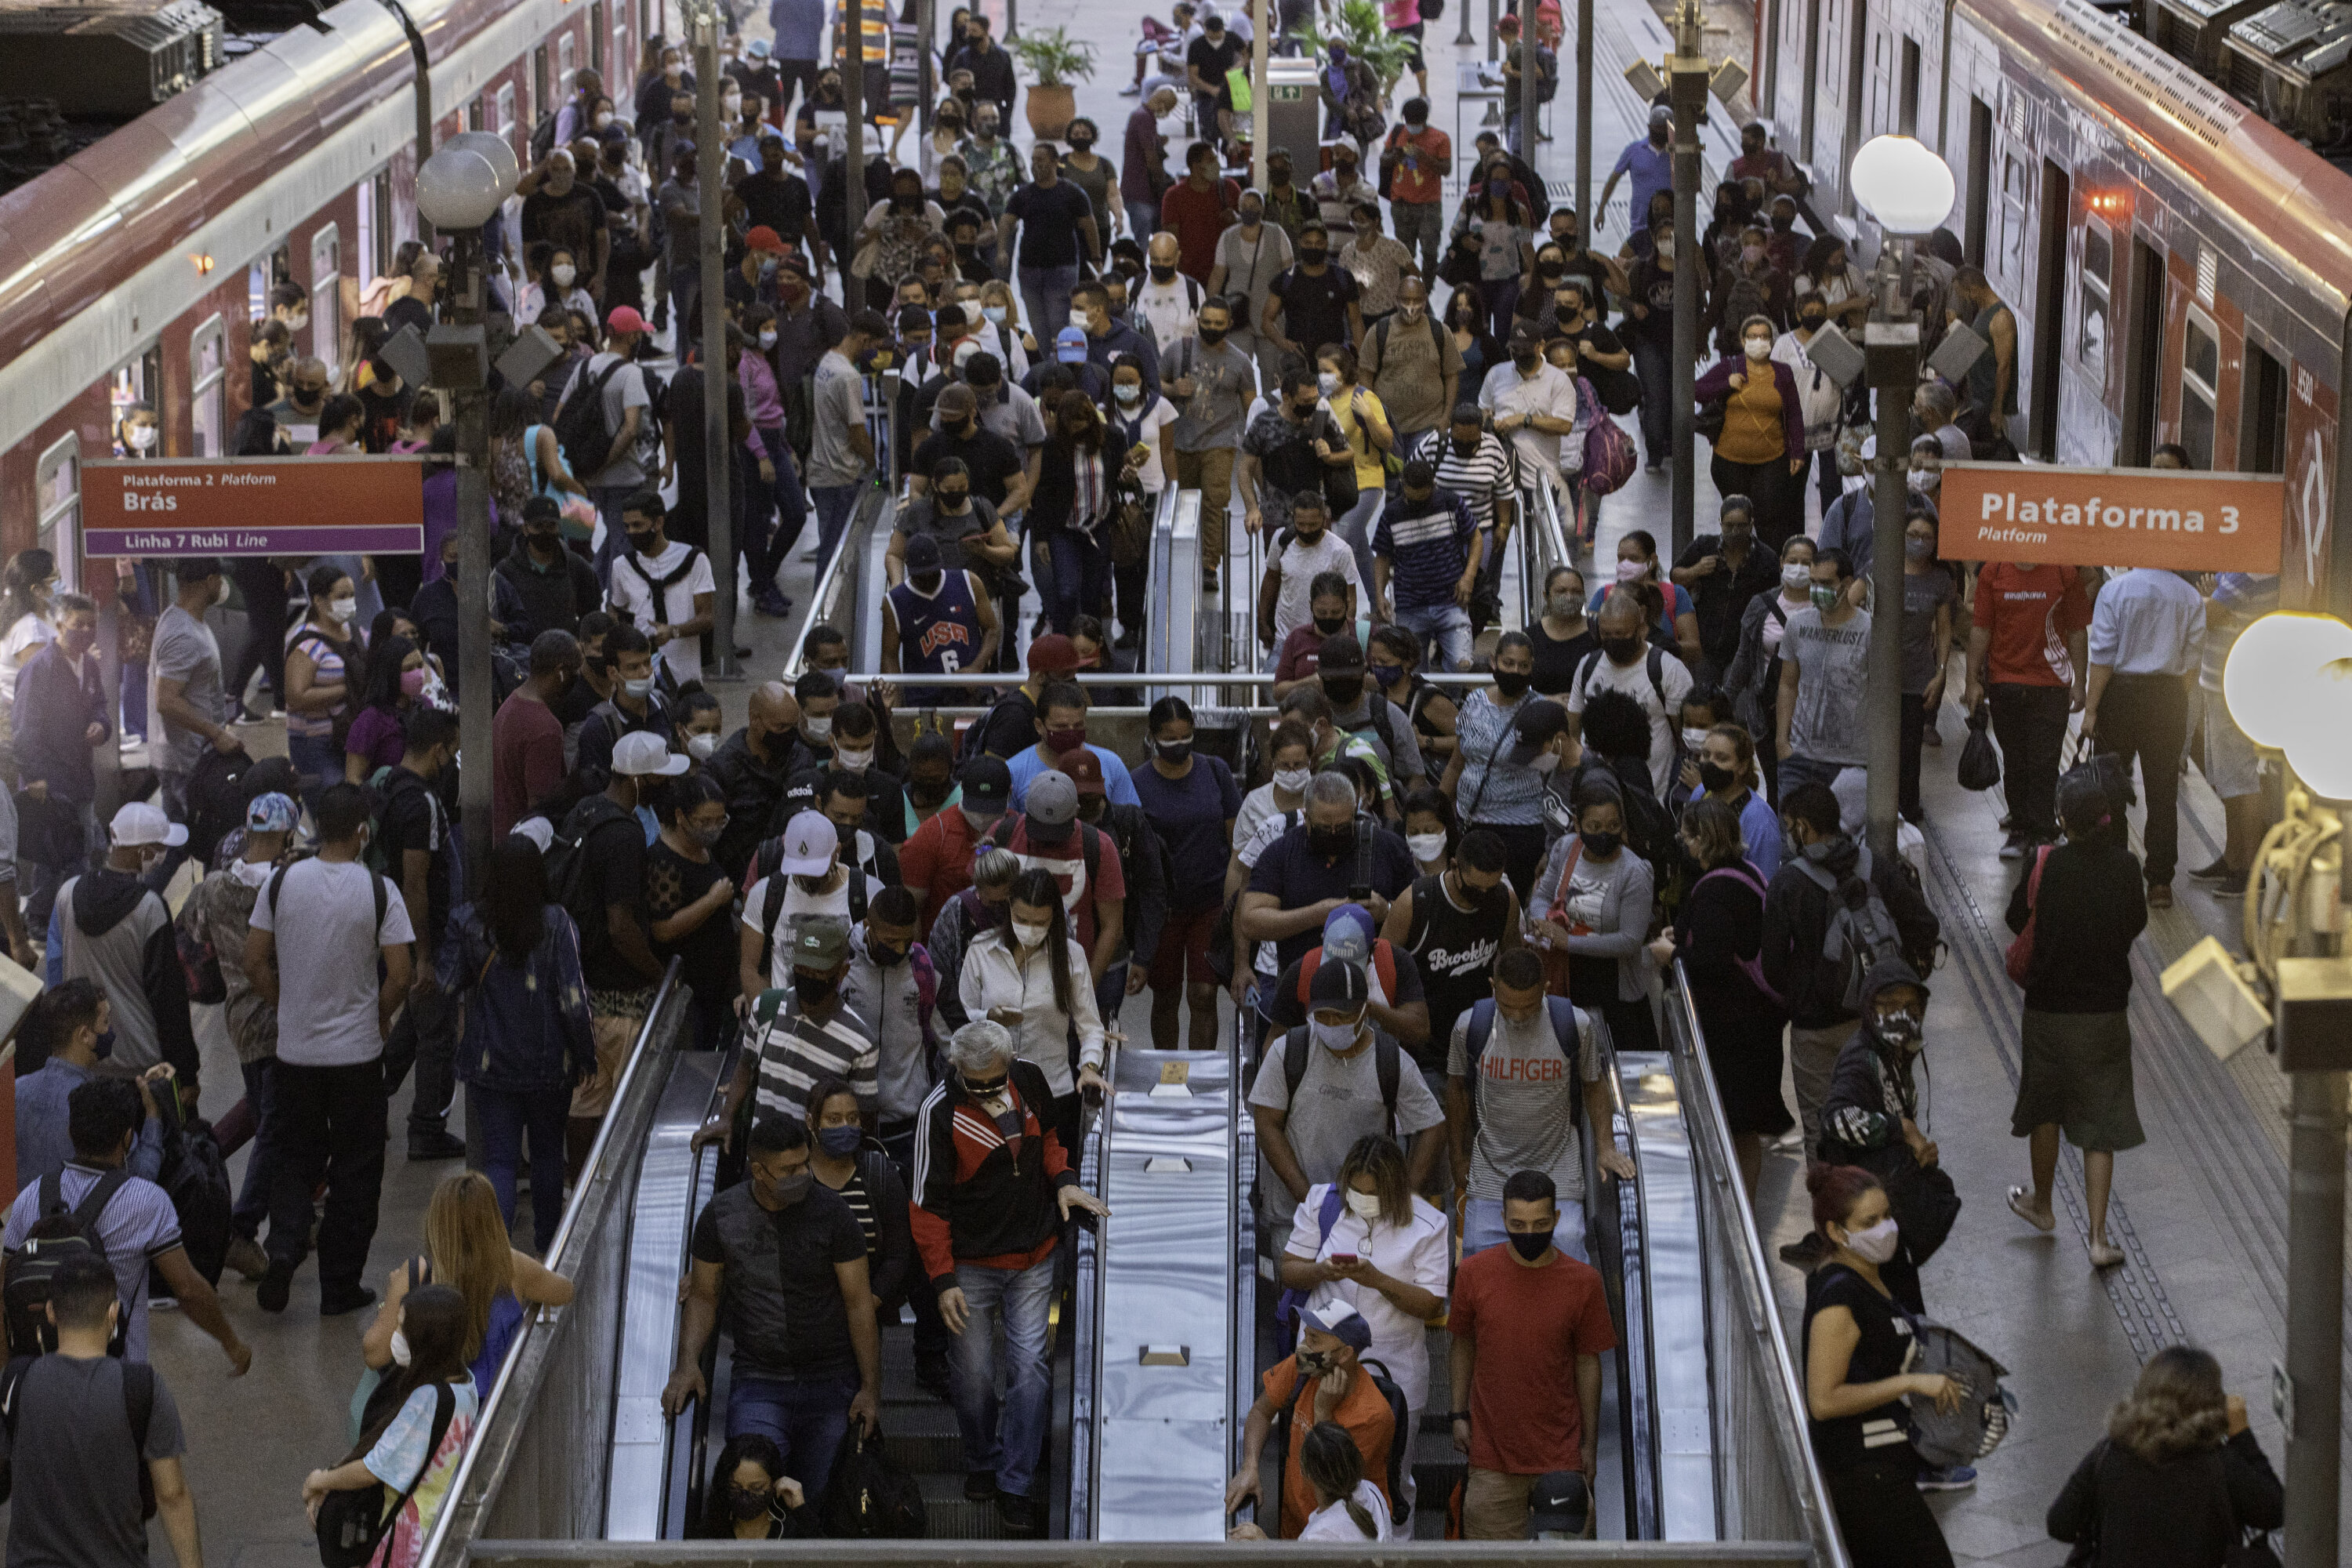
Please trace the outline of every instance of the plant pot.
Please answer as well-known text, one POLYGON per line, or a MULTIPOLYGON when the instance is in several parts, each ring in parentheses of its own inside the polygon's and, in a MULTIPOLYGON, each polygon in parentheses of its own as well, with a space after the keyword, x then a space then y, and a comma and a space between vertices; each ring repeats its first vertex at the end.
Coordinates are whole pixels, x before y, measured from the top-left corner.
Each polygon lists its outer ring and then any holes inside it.
POLYGON ((1074 89, 1066 84, 1033 85, 1026 89, 1025 112, 1033 134, 1040 140, 1057 141, 1063 138, 1076 115, 1074 89))

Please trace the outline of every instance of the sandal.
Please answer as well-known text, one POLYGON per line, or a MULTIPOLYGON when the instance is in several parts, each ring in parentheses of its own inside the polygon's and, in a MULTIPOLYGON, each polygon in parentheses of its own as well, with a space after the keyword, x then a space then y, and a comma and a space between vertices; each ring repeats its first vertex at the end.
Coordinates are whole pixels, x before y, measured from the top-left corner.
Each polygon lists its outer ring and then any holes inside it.
POLYGON ((2126 1261, 2126 1255, 2122 1249, 2105 1243, 2092 1243, 2089 1248, 2089 1257, 2095 1269, 2103 1269, 2115 1267, 2126 1261))
MULTIPOLYGON (((2007 1193, 2007 1203, 2011 1211, 2044 1234, 2054 1231, 2055 1224, 2054 1214, 2047 1217, 2038 1215, 2029 1205, 2030 1190, 2021 1185, 2010 1187, 2007 1193)), ((2116 1257, 2119 1261, 2122 1255, 2118 1253, 2116 1257)))

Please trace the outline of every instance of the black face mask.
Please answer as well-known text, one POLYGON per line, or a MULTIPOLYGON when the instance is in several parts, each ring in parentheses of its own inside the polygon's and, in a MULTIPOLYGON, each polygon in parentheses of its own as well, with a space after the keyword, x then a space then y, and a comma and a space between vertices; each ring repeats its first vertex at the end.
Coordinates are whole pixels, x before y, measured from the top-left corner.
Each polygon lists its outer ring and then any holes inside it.
POLYGON ((881 968, 892 967, 908 958, 908 949, 898 948, 869 942, 866 951, 869 960, 881 968))
POLYGON ((1496 669, 1492 675, 1497 690, 1506 700, 1516 700, 1527 691, 1531 682, 1530 673, 1496 669))
POLYGON ((963 507, 969 497, 969 489, 948 490, 943 489, 936 491, 940 510, 948 511, 956 511, 963 507))
POLYGON ((1564 275, 1565 269, 1564 264, 1557 262, 1543 262, 1538 264, 1537 270, 1539 277, 1547 279, 1557 279, 1564 275))
POLYGON ((1149 269, 1153 280, 1163 284, 1173 280, 1177 268, 1171 265, 1151 264, 1149 269))
POLYGON ((1826 313, 1813 312, 1807 312, 1799 317, 1801 324, 1809 331, 1818 331, 1826 321, 1826 313))
POLYGON ((1223 341, 1227 334, 1227 329, 1199 326, 1196 330, 1200 341, 1205 345, 1213 347, 1223 341))
POLYGON ((1466 441, 1457 437, 1452 439, 1452 447, 1456 455, 1465 458, 1473 456, 1476 453, 1480 443, 1475 437, 1466 441))
POLYGON ((1355 834, 1352 825, 1328 827, 1310 825, 1307 829, 1307 841, 1310 853, 1323 858, 1334 858, 1350 851, 1354 847, 1355 834))
POLYGON ((837 984, 831 976, 815 974, 795 970, 793 973, 793 987, 796 998, 803 1008, 817 1006, 834 997, 837 984))
POLYGON ((1584 848, 1596 858, 1604 860, 1613 858, 1622 847, 1622 834, 1601 832, 1580 834, 1580 839, 1584 848))
POLYGON ((1533 372, 1540 362, 1542 356, 1535 352, 1514 356, 1514 364, 1523 374, 1533 372))
POLYGON ((1301 247, 1298 251, 1298 258, 1302 263, 1310 267, 1322 264, 1328 257, 1328 248, 1320 247, 1301 247))
POLYGON ((1162 742, 1156 745, 1156 753, 1160 760, 1172 766, 1181 766, 1191 758, 1193 743, 1188 741, 1177 742, 1162 742))
POLYGON ((1327 637, 1337 635, 1346 628, 1347 623, 1344 618, 1327 618, 1318 616, 1314 618, 1313 625, 1318 631, 1327 637))
POLYGON ((1554 1233, 1551 1229, 1534 1233, 1511 1233, 1507 1238, 1514 1250, 1523 1260, 1531 1263, 1541 1258, 1552 1245, 1554 1233))
POLYGON ((1642 639, 1632 637, 1600 638, 1601 649, 1612 663, 1622 666, 1630 664, 1639 656, 1642 646, 1642 639))
POLYGON ((524 536, 528 543, 536 553, 551 554, 560 547, 560 531, 556 530, 527 530, 524 536))
POLYGON ((1339 710, 1349 710, 1361 698, 1364 688, 1364 677, 1360 674, 1348 676, 1325 676, 1321 678, 1322 689, 1327 699, 1339 710))
POLYGON ((1730 787, 1735 781, 1735 775, 1731 770, 1712 763, 1701 762, 1697 767, 1702 786, 1710 793, 1719 793, 1730 787))
POLYGON ((1793 216, 1774 215, 1770 220, 1771 226, 1775 232, 1787 233, 1792 230, 1794 220, 1793 216))
POLYGON ((766 1491, 751 1491, 735 1488, 730 1495, 730 1515, 740 1521, 747 1521, 760 1518, 770 1511, 772 1494, 766 1491))

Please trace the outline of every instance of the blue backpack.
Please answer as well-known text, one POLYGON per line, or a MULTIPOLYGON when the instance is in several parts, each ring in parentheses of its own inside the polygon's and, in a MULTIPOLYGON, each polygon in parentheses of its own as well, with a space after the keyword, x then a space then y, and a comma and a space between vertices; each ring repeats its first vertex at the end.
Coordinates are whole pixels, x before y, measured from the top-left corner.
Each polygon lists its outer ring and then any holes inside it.
MULTIPOLYGON (((1323 1241, 1327 1240, 1344 1205, 1346 1190, 1335 1180, 1328 1187, 1318 1212, 1318 1254, 1323 1241)), ((1289 1325, 1303 1308, 1310 1294, 1307 1289, 1290 1288, 1285 1289, 1277 1300, 1276 1310, 1277 1323, 1289 1325)))

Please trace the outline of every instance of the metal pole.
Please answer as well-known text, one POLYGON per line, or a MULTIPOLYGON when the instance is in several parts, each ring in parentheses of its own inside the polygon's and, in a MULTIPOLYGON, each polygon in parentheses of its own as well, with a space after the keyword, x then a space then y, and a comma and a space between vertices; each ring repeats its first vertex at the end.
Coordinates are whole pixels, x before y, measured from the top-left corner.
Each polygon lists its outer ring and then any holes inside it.
MULTIPOLYGON (((478 386, 455 391, 457 468, 459 687, 466 699, 460 704, 460 751, 477 761, 460 770, 460 806, 468 886, 483 887, 491 847, 493 719, 490 606, 492 506, 488 479, 489 461, 489 393, 478 386)), ((479 231, 458 231, 450 235, 453 285, 446 300, 453 324, 476 327, 483 323, 484 284, 479 231)))
POLYGON ((1251 132, 1252 162, 1252 185, 1262 192, 1268 187, 1270 152, 1270 90, 1267 84, 1269 50, 1268 20, 1271 10, 1269 0, 1254 0, 1252 10, 1251 70, 1253 103, 1251 132))
MULTIPOLYGON (((854 314, 864 303, 852 296, 856 284, 848 269, 867 206, 863 170, 865 159, 863 73, 864 63, 863 0, 841 0, 845 31, 835 48, 836 67, 842 77, 846 118, 844 196, 845 233, 840 237, 845 247, 839 260, 845 311, 854 314)), ((1011 125, 1000 123, 1000 135, 1010 141, 1011 125)))
POLYGON ((2286 1504, 2284 1568, 2334 1568, 2337 1562, 2341 1431, 2340 1427, 2347 1074, 2341 1071, 2297 1071, 2291 1076, 2286 1367, 2293 1393, 2286 1434, 2286 1504))
POLYGON ((1598 215, 1591 210, 1591 183, 1592 101, 1594 74, 1593 0, 1579 0, 1577 8, 1576 82, 1575 208, 1578 219, 1580 244, 1587 250, 1592 249, 1599 226, 1598 215))
MULTIPOLYGON (((1694 400, 1695 365, 1703 350, 1699 268, 1700 243, 1697 193, 1701 174, 1698 123, 1705 108, 1708 79, 1696 8, 1685 5, 1670 79, 1674 114, 1672 163, 1676 237, 1671 395, 1673 404, 1672 545, 1677 558, 1695 536, 1696 474, 1694 400)), ((1633 215, 1633 225, 1646 221, 1645 215, 1633 215)))
POLYGON ((698 169, 702 356, 705 416, 704 451, 708 555, 715 578, 713 643, 717 680, 740 679, 735 656, 736 568, 731 484, 733 458, 729 420, 727 331, 724 277, 726 132, 720 122, 719 34, 719 17, 716 8, 698 8, 691 19, 697 51, 698 169))
POLYGON ((1003 42, 1010 43, 1017 37, 1017 0, 1004 0, 1006 22, 1003 42))
POLYGON ((1867 840, 1874 856, 1895 855, 1901 748, 1903 577, 1911 398, 1916 387, 1919 328, 1906 299, 1910 240, 1888 237, 1879 259, 1881 299, 1864 330, 1868 381, 1876 401, 1876 441, 1873 496, 1872 626, 1867 655, 1867 840))
POLYGON ((930 141, 937 92, 933 40, 936 14, 934 0, 917 0, 918 66, 918 118, 919 166, 928 184, 932 176, 933 153, 930 141))
POLYGON ((1477 42, 1472 21, 1472 8, 1468 0, 1456 0, 1460 24, 1454 42, 1456 47, 1473 47, 1477 42))
MULTIPOLYGON (((1529 5, 1521 18, 1521 65, 1520 95, 1521 146, 1517 151, 1526 161, 1530 172, 1534 172, 1538 142, 1539 76, 1534 6, 1529 5)), ((1540 203, 1547 197, 1544 190, 1530 191, 1530 198, 1540 203)))

